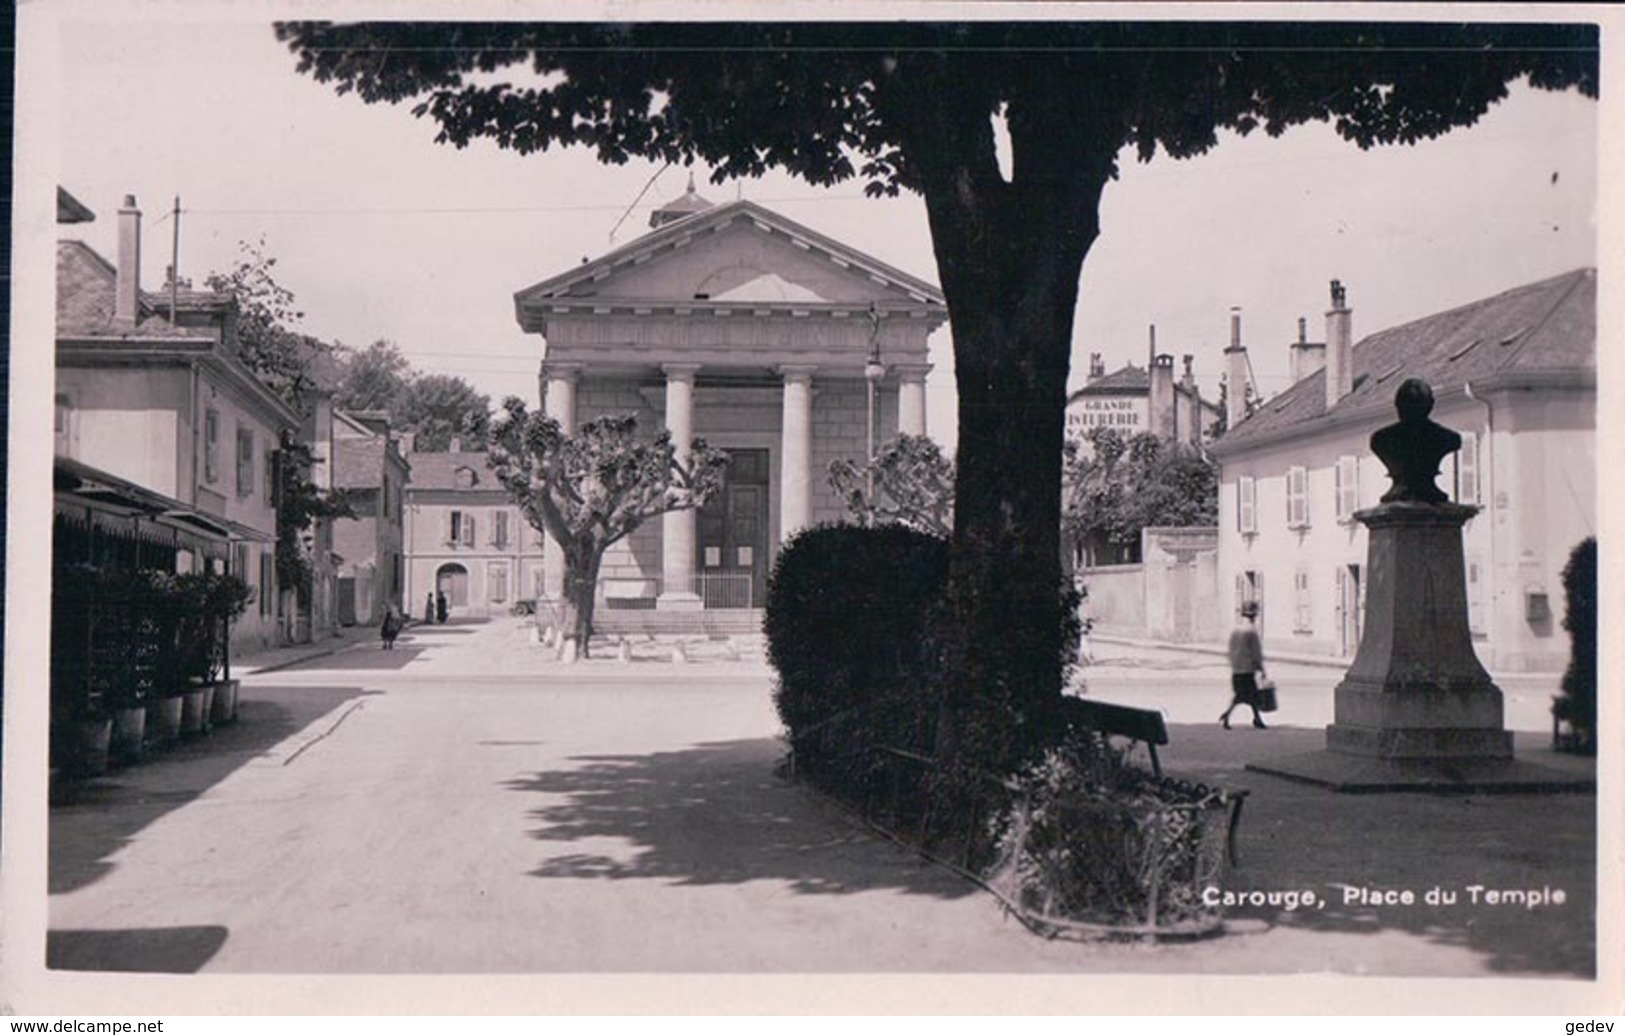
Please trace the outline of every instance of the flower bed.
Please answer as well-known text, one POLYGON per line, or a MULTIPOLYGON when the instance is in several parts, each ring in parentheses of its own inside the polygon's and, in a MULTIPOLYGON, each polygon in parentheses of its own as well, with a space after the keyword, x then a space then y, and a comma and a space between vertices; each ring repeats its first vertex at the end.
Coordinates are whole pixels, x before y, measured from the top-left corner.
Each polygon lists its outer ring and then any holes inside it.
POLYGON ((1111 750, 1085 739, 1073 739, 1014 781, 1011 807, 1000 820, 997 859, 987 882, 1027 923, 1054 933, 1145 936, 1196 936, 1217 931, 1223 921, 1219 906, 1205 903, 1203 890, 1222 884, 1231 800, 1227 792, 1198 784, 1157 777, 1125 764, 1111 750))

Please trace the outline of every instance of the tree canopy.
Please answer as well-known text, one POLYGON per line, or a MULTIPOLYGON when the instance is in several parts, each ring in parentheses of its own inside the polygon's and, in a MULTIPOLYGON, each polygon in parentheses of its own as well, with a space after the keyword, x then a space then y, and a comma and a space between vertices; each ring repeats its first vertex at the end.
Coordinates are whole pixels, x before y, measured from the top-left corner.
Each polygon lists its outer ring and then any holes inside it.
MULTIPOLYGON (((1100 232, 1099 201, 1126 147, 1140 159, 1195 156, 1215 146, 1222 131, 1278 133, 1319 120, 1359 147, 1422 141, 1477 121, 1521 78, 1540 88, 1598 93, 1597 25, 1514 24, 1178 22, 720 23, 468 23, 283 23, 276 28, 305 74, 368 102, 406 103, 438 126, 437 140, 462 148, 481 138, 524 154, 580 144, 614 165, 636 158, 710 165, 716 183, 779 168, 817 185, 861 178, 870 193, 916 192, 923 198, 952 329, 959 429, 950 597, 960 645, 951 693, 957 710, 998 709, 1029 732, 1016 740, 1029 749, 1050 725, 1038 720, 1060 699, 1063 629, 1060 542, 1065 393, 1081 265, 1100 232), (1001 169, 994 121, 1001 116, 1008 134, 1008 174, 1001 169)), ((953 754, 957 733, 949 722, 942 749, 953 754)))
POLYGON ((348 411, 391 411, 415 374, 410 363, 393 342, 381 338, 359 352, 341 346, 337 380, 334 386, 334 405, 348 411))
POLYGON ((1218 466, 1195 448, 1145 433, 1126 438, 1113 427, 1094 427, 1085 435, 1090 451, 1069 439, 1063 473, 1065 532, 1074 543, 1127 546, 1137 544, 1142 530, 1149 527, 1176 527, 1209 526, 1217 524, 1218 466))
POLYGON ((275 279, 276 257, 267 254, 263 238, 253 242, 239 241, 239 258, 228 271, 211 273, 205 280, 209 290, 231 294, 236 299, 235 338, 238 357, 258 378, 294 409, 304 411, 310 392, 318 387, 320 371, 332 349, 325 343, 295 329, 304 314, 296 308, 294 294, 275 279))

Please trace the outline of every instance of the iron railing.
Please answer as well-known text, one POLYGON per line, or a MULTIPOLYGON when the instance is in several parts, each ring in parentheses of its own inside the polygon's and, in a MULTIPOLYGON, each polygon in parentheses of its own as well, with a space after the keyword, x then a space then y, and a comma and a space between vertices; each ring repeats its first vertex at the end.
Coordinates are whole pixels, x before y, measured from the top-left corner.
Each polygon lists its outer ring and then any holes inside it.
MULTIPOLYGON (((750 573, 695 573, 686 589, 699 597, 702 608, 707 610, 750 609, 759 606, 756 596, 754 578, 750 573)), ((665 588, 665 579, 653 576, 632 577, 606 577, 599 580, 596 591, 596 608, 612 610, 654 609, 665 588)))

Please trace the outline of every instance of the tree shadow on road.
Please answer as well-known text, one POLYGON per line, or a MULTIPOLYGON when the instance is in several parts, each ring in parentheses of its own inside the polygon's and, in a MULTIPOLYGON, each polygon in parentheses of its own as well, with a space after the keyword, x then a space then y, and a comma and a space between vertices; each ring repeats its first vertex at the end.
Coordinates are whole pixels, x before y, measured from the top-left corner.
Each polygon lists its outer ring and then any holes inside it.
POLYGON ((52 930, 47 934, 46 966, 53 970, 196 974, 217 953, 228 937, 228 928, 215 925, 107 930, 52 930))
POLYGON ((358 697, 377 692, 354 687, 277 686, 243 684, 237 721, 163 752, 153 754, 141 763, 71 787, 51 808, 48 820, 49 856, 48 894, 64 894, 86 886, 112 871, 111 857, 145 828, 172 811, 197 799, 241 767, 322 717, 358 697))
POLYGON ((541 824, 531 835, 539 841, 561 845, 609 838, 625 844, 609 851, 549 855, 531 874, 543 878, 655 879, 687 885, 730 884, 758 880, 785 881, 796 893, 825 894, 887 889, 952 899, 975 893, 973 885, 876 836, 807 789, 778 779, 773 770, 784 749, 779 741, 767 738, 700 744, 686 750, 639 755, 578 756, 575 768, 546 771, 507 783, 511 790, 547 798, 528 813, 541 824))

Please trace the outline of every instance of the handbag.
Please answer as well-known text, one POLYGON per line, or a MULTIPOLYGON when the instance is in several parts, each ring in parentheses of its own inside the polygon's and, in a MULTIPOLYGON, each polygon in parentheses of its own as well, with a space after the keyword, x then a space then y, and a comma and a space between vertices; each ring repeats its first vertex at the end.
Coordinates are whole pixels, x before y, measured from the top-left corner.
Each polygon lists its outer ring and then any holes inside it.
POLYGON ((1267 676, 1258 680, 1257 687, 1257 707, 1260 712, 1275 712, 1278 708, 1278 701, 1276 684, 1267 676))

